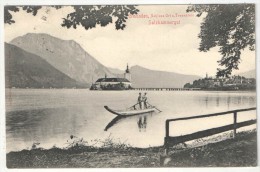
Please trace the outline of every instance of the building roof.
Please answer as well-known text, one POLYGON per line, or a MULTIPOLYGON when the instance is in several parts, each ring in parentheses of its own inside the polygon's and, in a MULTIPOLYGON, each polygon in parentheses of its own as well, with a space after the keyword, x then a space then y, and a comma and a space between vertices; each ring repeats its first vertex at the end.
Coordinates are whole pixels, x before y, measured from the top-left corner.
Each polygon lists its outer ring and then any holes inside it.
POLYGON ((124 78, 100 78, 95 82, 130 82, 130 81, 124 78))

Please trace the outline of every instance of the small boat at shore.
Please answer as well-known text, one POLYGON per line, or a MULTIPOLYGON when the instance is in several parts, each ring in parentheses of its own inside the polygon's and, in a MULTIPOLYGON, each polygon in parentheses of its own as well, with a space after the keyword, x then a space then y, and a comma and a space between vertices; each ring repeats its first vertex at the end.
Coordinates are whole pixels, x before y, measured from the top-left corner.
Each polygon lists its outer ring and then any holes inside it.
POLYGON ((125 110, 114 110, 108 107, 109 106, 104 106, 105 109, 110 112, 116 115, 121 116, 130 116, 143 114, 153 112, 156 110, 157 110, 157 108, 153 106, 150 107, 146 109, 137 109, 129 108, 125 110))

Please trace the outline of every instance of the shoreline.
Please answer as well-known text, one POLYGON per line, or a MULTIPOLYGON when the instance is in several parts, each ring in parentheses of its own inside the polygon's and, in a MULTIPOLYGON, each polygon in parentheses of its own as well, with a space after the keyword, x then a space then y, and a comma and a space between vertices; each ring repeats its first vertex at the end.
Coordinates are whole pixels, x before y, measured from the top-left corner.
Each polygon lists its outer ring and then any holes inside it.
POLYGON ((202 146, 185 148, 181 147, 177 149, 170 149, 170 153, 164 162, 160 162, 160 160, 163 155, 164 150, 163 146, 144 148, 137 148, 124 144, 115 144, 110 141, 106 143, 106 146, 98 148, 93 146, 75 145, 69 148, 65 149, 55 147, 50 149, 45 149, 39 148, 28 150, 23 150, 15 152, 10 152, 6 154, 7 168, 112 168, 147 167, 162 167, 161 165, 168 167, 233 167, 240 166, 251 167, 257 165, 257 134, 256 130, 238 133, 237 137, 233 139, 232 138, 212 143, 209 142, 202 146))
POLYGON ((5 91, 10 90, 86 90, 96 92, 109 92, 116 91, 121 92, 132 91, 136 91, 140 92, 145 91, 145 92, 149 91, 154 92, 179 92, 183 91, 188 92, 255 92, 256 94, 256 89, 250 89, 230 90, 226 89, 228 90, 205 89, 195 89, 177 88, 173 88, 172 90, 167 88, 156 88, 152 89, 148 88, 141 88, 143 89, 137 88, 125 90, 90 90, 90 88, 5 88, 5 91), (181 90, 178 90, 179 89, 181 90))

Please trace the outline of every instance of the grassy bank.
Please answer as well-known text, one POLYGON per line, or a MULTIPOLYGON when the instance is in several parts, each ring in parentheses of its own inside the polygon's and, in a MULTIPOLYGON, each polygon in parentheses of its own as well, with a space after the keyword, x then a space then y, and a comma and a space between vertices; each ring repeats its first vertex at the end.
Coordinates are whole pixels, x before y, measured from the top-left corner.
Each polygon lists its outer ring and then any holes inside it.
POLYGON ((230 167, 257 166, 257 135, 255 131, 251 132, 246 132, 240 133, 237 137, 233 139, 229 139, 219 142, 215 143, 211 143, 206 145, 194 148, 175 151, 171 156, 171 161, 165 166, 186 167, 230 167))
MULTIPOLYGON (((98 148, 90 146, 74 146, 67 149, 54 148, 46 150, 42 149, 23 150, 18 152, 11 152, 7 154, 7 167, 10 168, 86 168, 125 167, 160 167, 160 155, 163 154, 163 147, 139 148, 135 148, 124 145, 117 145, 116 147, 114 145, 98 148)), ((203 166, 207 167, 214 166, 219 166, 223 167, 228 166, 257 166, 257 146, 256 131, 244 133, 238 134, 238 137, 234 139, 230 139, 215 143, 211 143, 200 147, 176 150, 177 149, 171 151, 170 158, 165 160, 169 162, 164 166, 173 167, 194 167, 203 166)))

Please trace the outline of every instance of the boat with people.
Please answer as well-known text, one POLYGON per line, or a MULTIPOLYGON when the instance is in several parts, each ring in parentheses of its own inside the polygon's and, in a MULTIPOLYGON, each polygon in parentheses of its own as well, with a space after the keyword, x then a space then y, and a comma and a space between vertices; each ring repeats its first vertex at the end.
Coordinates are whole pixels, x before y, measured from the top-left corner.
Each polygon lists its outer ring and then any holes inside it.
POLYGON ((160 112, 162 112, 159 109, 154 106, 150 105, 149 107, 144 109, 139 109, 141 108, 137 109, 135 106, 137 105, 135 105, 131 106, 131 107, 124 110, 114 110, 108 107, 109 106, 104 106, 105 109, 110 112, 116 115, 121 116, 129 116, 138 115, 142 114, 149 113, 153 112, 157 110, 160 112))

